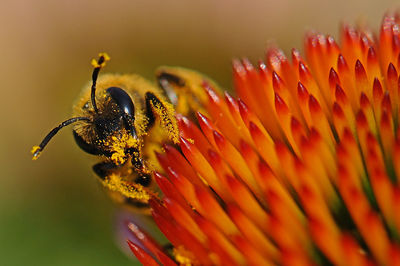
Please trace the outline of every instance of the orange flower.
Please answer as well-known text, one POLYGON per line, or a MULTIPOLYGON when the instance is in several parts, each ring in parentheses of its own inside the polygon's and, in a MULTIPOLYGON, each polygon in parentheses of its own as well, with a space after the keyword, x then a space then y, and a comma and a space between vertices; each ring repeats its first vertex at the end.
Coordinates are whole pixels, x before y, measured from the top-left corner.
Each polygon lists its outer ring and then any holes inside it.
POLYGON ((164 249, 147 234, 132 223, 128 226, 143 246, 127 241, 134 253, 142 263, 149 265, 202 264, 235 265, 240 264, 263 265, 375 265, 400 265, 400 131, 399 125, 400 15, 386 15, 383 20, 379 38, 368 30, 343 25, 340 45, 330 36, 310 32, 305 39, 305 60, 295 48, 291 54, 291 61, 277 48, 268 49, 265 62, 261 62, 255 67, 246 59, 233 61, 234 82, 238 100, 227 93, 222 95, 205 83, 204 87, 209 99, 206 114, 197 113, 197 123, 178 115, 181 138, 180 151, 175 147, 165 145, 165 154, 156 154, 166 174, 155 173, 155 177, 164 195, 162 200, 151 199, 152 215, 159 228, 173 245, 173 251, 164 249))

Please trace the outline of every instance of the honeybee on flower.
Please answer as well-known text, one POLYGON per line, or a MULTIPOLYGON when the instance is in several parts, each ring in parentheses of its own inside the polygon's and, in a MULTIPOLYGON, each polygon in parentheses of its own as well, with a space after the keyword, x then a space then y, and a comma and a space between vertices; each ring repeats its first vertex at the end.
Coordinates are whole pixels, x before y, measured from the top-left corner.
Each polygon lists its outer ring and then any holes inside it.
POLYGON ((172 67, 161 67, 156 71, 158 86, 136 74, 107 74, 99 75, 100 71, 111 58, 105 53, 100 53, 98 60, 93 59, 92 64, 93 68, 92 81, 85 86, 73 107, 73 115, 49 132, 38 146, 32 148, 33 159, 36 160, 50 140, 56 135, 59 130, 73 123, 73 133, 75 141, 80 148, 87 153, 99 157, 99 162, 94 165, 93 169, 103 185, 108 189, 112 198, 119 203, 128 205, 141 212, 148 212, 148 200, 158 192, 157 186, 152 177, 152 171, 161 169, 154 152, 161 152, 164 144, 168 143, 177 144, 179 140, 178 123, 175 116, 177 112, 186 115, 193 115, 193 110, 200 110, 203 106, 206 96, 200 85, 208 78, 196 72, 184 68, 172 67))

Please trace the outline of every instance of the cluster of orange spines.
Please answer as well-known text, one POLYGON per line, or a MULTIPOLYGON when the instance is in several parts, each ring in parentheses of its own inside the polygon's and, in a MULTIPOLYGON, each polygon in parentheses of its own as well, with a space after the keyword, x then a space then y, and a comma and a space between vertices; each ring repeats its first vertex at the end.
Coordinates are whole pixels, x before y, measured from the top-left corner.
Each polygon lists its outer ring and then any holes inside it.
MULTIPOLYGON (((197 113, 198 126, 186 117, 177 116, 181 136, 179 149, 166 145, 164 154, 156 154, 166 174, 155 173, 155 178, 164 194, 163 201, 150 200, 154 221, 176 249, 193 264, 307 265, 322 264, 326 260, 336 265, 400 265, 400 130, 399 126, 400 60, 400 17, 386 15, 378 39, 368 30, 343 26, 340 45, 330 36, 311 33, 305 39, 305 61, 297 50, 293 50, 291 62, 280 49, 272 48, 267 52, 266 60, 255 67, 246 59, 233 61, 234 84, 239 100, 216 91, 205 83, 204 88, 209 98, 206 114, 197 113)), ((157 261, 170 266, 180 261, 169 258, 160 247, 146 235, 140 239, 145 248, 128 242, 134 252, 141 262, 157 265, 157 261)), ((143 232, 132 224, 137 239, 143 232)))

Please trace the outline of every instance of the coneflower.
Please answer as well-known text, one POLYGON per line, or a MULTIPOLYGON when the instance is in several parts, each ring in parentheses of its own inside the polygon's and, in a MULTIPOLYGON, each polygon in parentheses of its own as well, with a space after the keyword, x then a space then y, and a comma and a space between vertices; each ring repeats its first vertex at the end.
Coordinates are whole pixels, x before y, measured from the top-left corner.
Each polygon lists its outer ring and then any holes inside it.
POLYGON ((152 215, 156 224, 172 245, 173 249, 164 249, 132 222, 128 226, 142 245, 127 241, 139 261, 147 265, 245 265, 400 265, 400 132, 399 128, 400 58, 400 15, 384 16, 379 36, 364 28, 342 27, 339 45, 331 36, 314 33, 308 34, 305 39, 305 58, 296 49, 291 51, 291 61, 277 48, 268 49, 265 60, 254 66, 246 59, 233 61, 233 72, 236 98, 204 84, 204 88, 209 98, 206 108, 207 113, 197 113, 197 122, 177 114, 181 137, 179 147, 165 146, 165 153, 156 155, 166 173, 154 173, 155 178, 164 195, 161 199, 151 199, 152 215))

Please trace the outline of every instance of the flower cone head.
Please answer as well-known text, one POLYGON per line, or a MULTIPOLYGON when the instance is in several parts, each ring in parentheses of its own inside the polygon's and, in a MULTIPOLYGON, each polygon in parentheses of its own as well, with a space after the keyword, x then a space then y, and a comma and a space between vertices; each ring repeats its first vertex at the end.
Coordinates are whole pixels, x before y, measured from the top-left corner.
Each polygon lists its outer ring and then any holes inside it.
POLYGON ((172 244, 173 249, 167 249, 155 244, 149 235, 142 237, 143 233, 137 226, 132 232, 144 244, 145 250, 129 241, 131 248, 140 261, 149 265, 165 264, 224 265, 327 265, 400 265, 400 130, 399 126, 400 56, 400 17, 396 15, 385 15, 378 37, 365 28, 342 27, 339 44, 330 36, 314 33, 306 34, 304 59, 296 49, 292 51, 290 60, 280 49, 272 48, 267 51, 265 60, 254 66, 246 59, 233 61, 233 71, 236 99, 214 85, 204 84, 204 91, 208 98, 202 112, 198 112, 196 120, 177 115, 180 132, 180 147, 165 145, 165 153, 156 155, 164 169, 162 173, 155 173, 155 178, 164 194, 163 198, 150 200, 154 221, 172 244))

